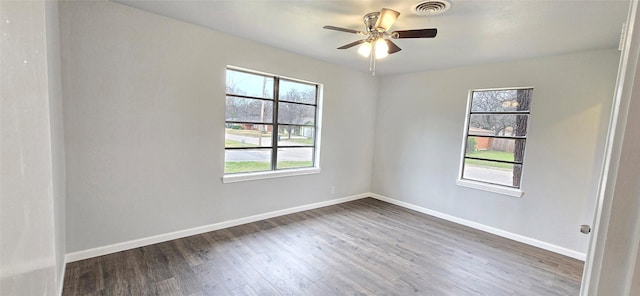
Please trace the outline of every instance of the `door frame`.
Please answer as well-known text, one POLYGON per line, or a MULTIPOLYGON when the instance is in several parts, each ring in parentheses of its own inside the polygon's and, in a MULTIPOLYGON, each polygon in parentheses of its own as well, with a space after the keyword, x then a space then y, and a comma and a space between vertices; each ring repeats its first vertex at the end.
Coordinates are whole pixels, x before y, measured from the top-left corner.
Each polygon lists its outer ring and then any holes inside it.
MULTIPOLYGON (((613 278, 618 282, 614 283, 624 295, 628 295, 631 287, 631 279, 633 275, 635 258, 626 258, 631 260, 630 266, 620 267, 620 274, 614 275, 609 275, 602 274, 603 268, 603 260, 608 260, 605 253, 610 219, 617 213, 613 207, 614 191, 620 165, 620 160, 629 108, 633 95, 640 97, 640 90, 633 90, 640 51, 640 17, 638 0, 630 1, 625 33, 623 35, 622 51, 619 64, 613 104, 610 118, 607 138, 605 146, 605 157, 602 167, 591 237, 584 268, 580 296, 589 296, 598 294, 601 279, 605 278, 609 281, 613 278)), ((629 254, 637 254, 638 248, 638 229, 637 225, 630 225, 628 236, 635 239, 627 240, 629 254)), ((639 219, 637 214, 634 222, 638 225, 639 219)), ((627 254, 619 254, 623 258, 627 254)))

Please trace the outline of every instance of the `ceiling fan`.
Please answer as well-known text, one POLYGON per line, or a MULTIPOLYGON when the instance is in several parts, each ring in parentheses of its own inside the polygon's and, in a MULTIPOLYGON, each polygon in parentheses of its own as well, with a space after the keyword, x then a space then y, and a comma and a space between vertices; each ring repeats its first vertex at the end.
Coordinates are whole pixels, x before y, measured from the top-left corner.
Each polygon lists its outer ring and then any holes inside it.
POLYGON ((361 31, 333 26, 327 25, 322 28, 326 29, 356 34, 368 37, 364 39, 360 40, 338 47, 337 49, 347 49, 359 45, 358 53, 363 56, 370 58, 370 72, 375 76, 375 60, 383 58, 390 54, 398 52, 402 49, 389 39, 420 38, 434 38, 437 34, 437 29, 433 28, 427 29, 403 30, 388 32, 389 28, 393 25, 400 14, 399 12, 388 8, 384 8, 379 12, 372 12, 365 15, 363 20, 367 31, 361 31))

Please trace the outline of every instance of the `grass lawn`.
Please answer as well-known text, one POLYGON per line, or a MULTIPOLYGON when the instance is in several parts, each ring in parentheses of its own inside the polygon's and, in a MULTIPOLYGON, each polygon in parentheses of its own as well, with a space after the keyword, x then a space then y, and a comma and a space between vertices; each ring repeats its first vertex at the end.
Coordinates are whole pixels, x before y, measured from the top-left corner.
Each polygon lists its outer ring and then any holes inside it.
POLYGON ((279 169, 296 168, 309 167, 313 166, 312 161, 280 161, 277 168, 279 169))
POLYGON ((288 139, 284 136, 280 136, 282 137, 280 139, 283 141, 299 143, 307 145, 313 145, 313 139, 311 138, 296 138, 288 139))
POLYGON ((233 140, 225 139, 225 147, 258 147, 258 145, 249 143, 241 143, 243 142, 233 140))
MULTIPOLYGON (((270 170, 270 162, 244 161, 242 162, 225 162, 225 173, 231 173, 250 172, 263 171, 270 170)), ((312 161, 282 161, 278 163, 278 169, 296 168, 303 167, 312 167, 312 161)))
MULTIPOLYGON (((256 130, 239 130, 227 128, 226 127, 225 131, 227 134, 231 134, 244 136, 251 137, 259 137, 261 132, 256 130)), ((264 134, 263 132, 263 137, 270 137, 271 133, 269 132, 265 132, 264 134)))
MULTIPOLYGON (((509 161, 514 161, 514 154, 509 152, 498 151, 492 150, 483 150, 481 151, 476 151, 466 154, 466 156, 496 160, 509 161)), ((507 169, 513 169, 513 164, 490 162, 472 159, 465 160, 466 164, 469 164, 477 166, 488 167, 500 168, 507 169)))

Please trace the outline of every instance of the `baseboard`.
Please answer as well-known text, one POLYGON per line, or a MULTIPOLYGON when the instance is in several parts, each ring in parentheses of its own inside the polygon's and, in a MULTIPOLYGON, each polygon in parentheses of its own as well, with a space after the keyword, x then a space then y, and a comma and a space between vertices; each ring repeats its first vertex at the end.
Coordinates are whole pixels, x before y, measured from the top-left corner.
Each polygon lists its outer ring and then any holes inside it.
POLYGON ((270 212, 232 220, 225 221, 208 225, 143 238, 80 251, 70 253, 66 254, 65 259, 67 263, 105 255, 149 245, 199 234, 240 225, 280 216, 333 205, 364 198, 370 197, 370 192, 326 201, 295 207, 270 212))
POLYGON ((496 228, 468 220, 460 218, 425 208, 374 193, 370 193, 369 196, 379 200, 393 204, 439 218, 486 232, 510 239, 516 241, 543 249, 583 261, 586 259, 586 254, 531 238, 496 228))
POLYGON ((300 206, 256 215, 178 231, 105 246, 66 254, 65 259, 66 263, 77 261, 100 256, 158 243, 240 225, 280 216, 323 207, 338 204, 363 198, 370 197, 439 218, 493 234, 543 249, 573 258, 584 261, 586 257, 586 254, 517 234, 439 212, 411 204, 378 194, 372 193, 364 193, 356 195, 300 206))

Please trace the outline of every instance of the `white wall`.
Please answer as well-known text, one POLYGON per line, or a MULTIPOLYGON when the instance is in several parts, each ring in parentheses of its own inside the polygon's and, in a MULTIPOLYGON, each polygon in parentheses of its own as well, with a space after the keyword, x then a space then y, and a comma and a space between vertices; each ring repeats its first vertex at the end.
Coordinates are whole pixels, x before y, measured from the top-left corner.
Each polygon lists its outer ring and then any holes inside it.
POLYGON ((62 130, 62 118, 57 27, 57 6, 56 2, 34 1, 1 1, 0 6, 0 24, 2 33, 1 52, 1 65, 3 73, 0 86, 2 129, 1 153, 0 252, 0 295, 55 295, 61 291, 64 266, 64 212, 60 210, 64 203, 64 152, 62 130))
POLYGON ((67 251, 75 252, 297 206, 368 192, 372 162, 375 110, 377 103, 376 80, 369 75, 286 52, 111 2, 63 2, 60 7, 60 20, 67 169, 67 251), (324 84, 324 99, 320 174, 225 184, 221 183, 224 158, 225 68, 228 64, 324 84), (330 187, 335 185, 335 194, 331 194, 330 187))
POLYGON ((579 224, 591 224, 603 153, 603 149, 619 57, 618 51, 612 49, 571 54, 559 56, 386 77, 381 81, 376 131, 372 191, 378 194, 417 206, 546 243, 579 257, 586 252, 588 236, 578 233, 579 224), (522 184, 524 198, 516 198, 459 186, 455 184, 458 173, 468 90, 482 88, 520 87, 533 86, 534 92, 522 184))

